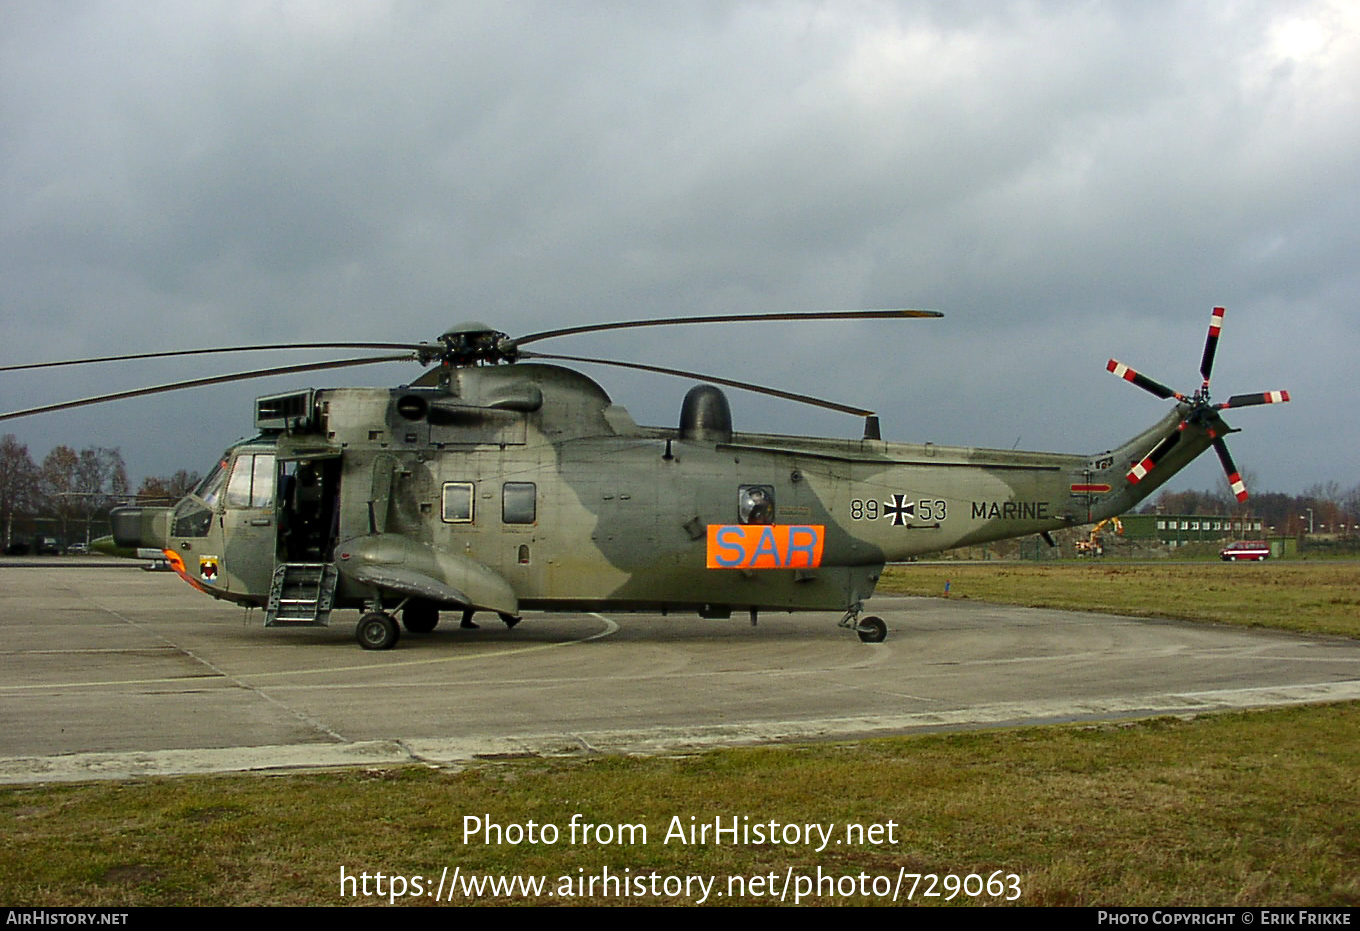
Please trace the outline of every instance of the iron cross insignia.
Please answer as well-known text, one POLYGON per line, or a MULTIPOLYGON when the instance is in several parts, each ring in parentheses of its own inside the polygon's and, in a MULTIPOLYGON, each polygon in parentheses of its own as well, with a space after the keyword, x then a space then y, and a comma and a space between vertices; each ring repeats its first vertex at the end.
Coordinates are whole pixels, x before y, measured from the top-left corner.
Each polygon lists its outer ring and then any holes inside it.
POLYGON ((915 516, 915 502, 907 502, 903 494, 894 494, 892 501, 884 501, 884 510, 885 516, 890 516, 894 526, 902 526, 906 524, 908 519, 915 516))

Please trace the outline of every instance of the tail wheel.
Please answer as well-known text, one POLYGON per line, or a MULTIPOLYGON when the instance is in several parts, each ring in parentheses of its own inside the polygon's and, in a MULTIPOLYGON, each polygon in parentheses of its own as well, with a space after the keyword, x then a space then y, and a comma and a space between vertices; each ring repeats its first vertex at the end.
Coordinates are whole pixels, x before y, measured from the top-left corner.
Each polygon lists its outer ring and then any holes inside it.
POLYGON ((400 630, 396 622, 391 616, 378 612, 370 612, 361 617, 356 630, 356 638, 361 647, 368 650, 385 650, 394 647, 400 638, 400 630))
POLYGON ((860 619, 856 628, 859 637, 863 643, 882 643, 887 637, 887 628, 885 623, 880 617, 871 616, 860 619))

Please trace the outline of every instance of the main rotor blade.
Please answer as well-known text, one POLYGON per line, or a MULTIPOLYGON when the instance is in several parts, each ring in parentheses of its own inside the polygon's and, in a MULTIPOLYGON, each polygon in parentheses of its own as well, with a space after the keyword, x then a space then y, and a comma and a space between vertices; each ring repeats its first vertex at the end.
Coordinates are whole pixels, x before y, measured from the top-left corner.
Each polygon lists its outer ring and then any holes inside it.
POLYGON ((1174 397, 1178 400, 1185 400, 1185 396, 1162 384, 1141 374, 1129 367, 1111 358, 1107 364, 1107 370, 1119 377, 1163 399, 1174 397))
POLYGON ((1290 398, 1288 391, 1281 390, 1266 392, 1231 396, 1226 402, 1214 405, 1214 409, 1219 410, 1266 404, 1289 402, 1290 398))
POLYGON ((0 372, 68 366, 97 363, 239 352, 285 350, 320 349, 340 349, 409 350, 414 352, 431 348, 426 344, 343 342, 326 343, 307 343, 271 344, 168 351, 161 351, 59 361, 5 365, 0 367, 0 372))
POLYGON ((370 357, 315 363, 310 363, 207 377, 124 391, 0 414, 0 421, 130 398, 191 388, 271 376, 342 368, 383 362, 414 361, 415 357, 411 353, 402 355, 370 357))
POLYGON ((1203 387, 1208 388, 1215 354, 1226 308, 1220 307, 1215 307, 1212 312, 1211 319, 1201 363, 1200 370, 1203 380, 1203 387))
POLYGON ((522 353, 522 359, 544 359, 597 364, 663 374, 715 383, 726 386, 863 417, 871 416, 875 412, 805 395, 695 372, 650 365, 612 360, 532 352, 522 353))
POLYGON ((1221 437, 1214 436, 1213 445, 1223 467, 1233 494, 1240 503, 1247 500, 1248 494, 1240 475, 1231 457, 1225 442, 1221 437))
POLYGON ((936 318, 944 316, 941 312, 927 310, 892 309, 888 310, 868 310, 742 314, 663 318, 577 326, 533 333, 513 340, 516 345, 563 336, 620 329, 677 325, 717 323, 777 321, 815 320, 936 318))

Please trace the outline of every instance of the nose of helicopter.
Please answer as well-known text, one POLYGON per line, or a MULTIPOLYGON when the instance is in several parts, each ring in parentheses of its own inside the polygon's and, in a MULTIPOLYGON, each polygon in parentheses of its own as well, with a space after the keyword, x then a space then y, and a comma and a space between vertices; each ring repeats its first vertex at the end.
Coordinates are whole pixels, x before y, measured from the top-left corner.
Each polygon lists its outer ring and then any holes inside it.
POLYGON ((114 541, 117 546, 134 549, 141 548, 163 550, 169 546, 170 521, 173 507, 126 506, 113 509, 110 515, 110 521, 114 541))

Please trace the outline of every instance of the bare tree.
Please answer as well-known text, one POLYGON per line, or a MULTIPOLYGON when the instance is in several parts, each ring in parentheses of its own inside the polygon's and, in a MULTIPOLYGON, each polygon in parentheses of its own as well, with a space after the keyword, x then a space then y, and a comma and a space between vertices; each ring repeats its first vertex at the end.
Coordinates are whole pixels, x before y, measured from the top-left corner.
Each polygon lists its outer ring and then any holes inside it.
POLYGON ((175 502, 189 494, 202 480, 198 472, 181 469, 169 476, 148 476, 144 478, 137 492, 138 499, 154 499, 175 502))
POLYGON ((1344 493, 1339 483, 1333 480, 1321 483, 1316 483, 1305 488, 1300 503, 1301 508, 1313 510, 1313 527, 1320 527, 1329 532, 1335 532, 1344 512, 1344 493))
POLYGON ((20 443, 13 434, 5 434, 0 440, 0 524, 3 528, 4 546, 8 548, 13 542, 13 526, 16 515, 32 512, 37 503, 38 470, 31 457, 25 444, 20 443))
POLYGON ((1360 483, 1346 492, 1342 500, 1342 504, 1344 511, 1344 522, 1352 535, 1360 535, 1360 483))
POLYGON ((80 462, 79 453, 64 444, 53 448, 44 459, 40 472, 39 485, 42 511, 54 517, 58 522, 63 540, 67 538, 69 523, 77 515, 75 493, 78 488, 77 472, 80 462))
POLYGON ((115 448, 92 447, 80 451, 76 473, 77 480, 75 509, 85 520, 85 542, 89 542, 91 535, 91 526, 96 516, 128 497, 130 486, 121 452, 115 448))
POLYGON ((86 448, 78 453, 63 444, 51 450, 41 466, 39 486, 44 510, 58 521, 62 539, 70 543, 70 526, 73 521, 83 521, 86 543, 90 537, 94 518, 127 496, 130 486, 120 450, 97 447, 86 448))

